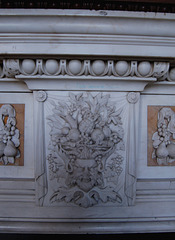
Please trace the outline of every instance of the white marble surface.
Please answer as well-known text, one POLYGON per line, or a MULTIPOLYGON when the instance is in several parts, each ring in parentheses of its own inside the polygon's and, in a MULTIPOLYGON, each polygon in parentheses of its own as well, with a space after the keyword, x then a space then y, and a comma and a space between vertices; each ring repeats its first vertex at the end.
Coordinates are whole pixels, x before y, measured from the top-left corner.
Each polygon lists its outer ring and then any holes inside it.
POLYGON ((165 57, 174 57, 175 36, 174 23, 175 21, 174 14, 133 12, 107 11, 105 15, 100 11, 78 10, 34 10, 28 9, 10 10, 0 10, 1 19, 0 30, 0 53, 5 54, 31 54, 35 55, 39 54, 52 55, 58 54, 67 55, 82 55, 93 56, 97 55, 102 56, 120 56, 165 57))
MULTIPOLYGON (((174 93, 175 89, 174 59, 175 55, 175 18, 174 14, 109 11, 65 10, 0 10, 1 21, 0 26, 0 51, 4 65, 0 70, 0 103, 25 103, 25 120, 24 167, 10 166, 0 166, 0 232, 47 233, 117 233, 140 232, 159 232, 174 231, 175 223, 175 170, 175 166, 153 167, 147 167, 147 114, 146 109, 148 105, 163 105, 171 106, 175 105, 174 93), (118 97, 124 96, 127 107, 127 112, 122 118, 125 128, 125 138, 127 160, 128 164, 125 170, 129 171, 131 178, 126 179, 127 185, 132 185, 131 192, 134 197, 127 206, 115 206, 115 204, 101 204, 87 208, 65 204, 54 206, 40 206, 47 189, 47 179, 50 175, 46 170, 50 129, 47 124, 46 115, 51 112, 50 106, 42 94, 38 94, 38 90, 44 90, 53 98, 61 98, 62 102, 71 90, 77 94, 81 92, 104 92, 109 93, 119 106, 118 97), (120 61, 136 61, 137 63, 144 62, 140 77, 137 67, 126 76, 123 72, 120 77, 106 70, 106 61, 120 61), (82 69, 76 67, 70 68, 70 59, 81 65, 79 60, 90 60, 92 64, 89 72, 79 74, 82 69), (64 60, 63 66, 67 60, 68 68, 64 68, 57 74, 59 63, 55 62, 55 58, 64 60), (94 59, 103 66, 101 72, 99 67, 94 69, 94 59), (130 103, 125 99, 129 92, 137 92, 131 94, 130 103), (52 59, 52 64, 48 61, 46 66, 40 63, 44 60, 52 59), (136 171, 137 182, 136 186, 132 181, 136 171), (164 64, 158 64, 158 70, 152 66, 158 61, 164 64), (36 59, 38 66, 36 71, 34 59, 36 59), (74 71, 65 74, 64 69, 74 71), (156 81, 162 77, 162 82, 156 81), (23 65, 17 65, 21 61, 23 65), (134 104, 135 99, 139 101, 134 104), (26 59, 31 59, 27 63, 26 59)), ((118 67, 119 74, 124 70, 118 67)))

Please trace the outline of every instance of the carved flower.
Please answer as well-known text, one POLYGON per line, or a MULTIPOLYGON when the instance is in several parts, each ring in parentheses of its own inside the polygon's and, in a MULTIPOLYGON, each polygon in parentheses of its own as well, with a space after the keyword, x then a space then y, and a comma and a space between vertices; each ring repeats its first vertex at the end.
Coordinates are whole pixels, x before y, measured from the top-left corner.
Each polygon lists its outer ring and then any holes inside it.
POLYGON ((120 138, 119 140, 118 135, 117 133, 113 133, 112 135, 111 133, 110 140, 115 144, 117 143, 120 142, 120 138))

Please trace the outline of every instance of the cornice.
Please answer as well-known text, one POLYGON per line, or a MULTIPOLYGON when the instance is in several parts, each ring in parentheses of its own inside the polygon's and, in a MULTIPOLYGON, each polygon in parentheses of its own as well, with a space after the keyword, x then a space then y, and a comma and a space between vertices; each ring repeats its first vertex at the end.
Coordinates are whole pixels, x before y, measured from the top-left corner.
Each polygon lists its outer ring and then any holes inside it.
POLYGON ((119 56, 140 57, 175 58, 175 54, 174 50, 175 44, 175 14, 152 13, 113 11, 66 10, 24 9, 0 9, 0 15, 1 19, 0 26, 0 51, 2 55, 12 54, 18 57, 18 55, 31 55, 36 57, 40 54, 51 55, 65 55, 74 56, 78 55, 95 56, 119 56))
POLYGON ((174 26, 175 14, 151 13, 116 11, 111 11, 67 10, 54 10, 32 9, 25 10, 17 9, 6 9, 2 10, 0 9, 1 22, 0 23, 0 32, 3 33, 71 33, 101 34, 109 34, 113 35, 118 34, 126 34, 126 30, 128 35, 136 35, 140 36, 144 35, 151 36, 175 36, 175 31, 173 27, 174 26), (168 31, 170 27, 172 31, 168 31), (168 25, 168 29, 166 27, 168 25))
MULTIPOLYGON (((2 62, 0 75, 2 79, 19 79, 31 84, 31 79, 38 81, 49 79, 49 83, 53 82, 52 89, 58 80, 62 80, 62 89, 64 89, 63 80, 68 83, 86 80, 96 82, 96 86, 99 81, 111 83, 111 87, 104 88, 111 91, 115 82, 125 83, 134 82, 144 83, 141 88, 136 90, 141 91, 148 83, 160 80, 175 81, 174 70, 174 63, 175 54, 174 50, 175 44, 175 17, 173 14, 151 13, 146 13, 103 11, 75 10, 55 10, 31 9, 27 10, 17 9, 5 9, 4 11, 0 10, 1 21, 0 24, 0 49, 2 62)), ((118 87, 114 89, 123 91, 128 88, 118 87)), ((77 90, 74 84, 73 89, 77 90)), ((30 86, 30 91, 34 88, 30 86)), ((134 84, 131 89, 134 90, 134 84)), ((40 87, 38 83, 37 89, 40 87)))
POLYGON ((143 47, 146 46, 165 46, 174 47, 175 45, 175 38, 171 37, 166 37, 162 36, 156 37, 146 37, 138 36, 116 35, 107 35, 103 34, 103 35, 96 34, 90 35, 92 34, 58 34, 28 34, 30 33, 18 34, 14 33, 8 34, 0 33, 0 44, 7 44, 5 43, 11 44, 12 42, 16 44, 20 44, 26 42, 29 44, 45 44, 49 43, 56 44, 77 44, 75 45, 84 44, 96 44, 103 45, 101 44, 116 45, 127 45, 134 46, 139 45, 143 47))

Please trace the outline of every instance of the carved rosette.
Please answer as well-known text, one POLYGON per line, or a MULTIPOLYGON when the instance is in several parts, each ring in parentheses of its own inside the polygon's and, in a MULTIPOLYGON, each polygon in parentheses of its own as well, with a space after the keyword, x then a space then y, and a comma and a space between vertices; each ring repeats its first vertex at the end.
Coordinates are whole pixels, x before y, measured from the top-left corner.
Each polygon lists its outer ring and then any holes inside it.
POLYGON ((122 153, 124 150, 124 144, 123 140, 124 134, 120 115, 121 111, 116 112, 115 107, 110 102, 110 95, 104 95, 100 93, 94 96, 90 93, 80 93, 76 95, 70 92, 68 102, 61 102, 56 103, 52 100, 49 100, 53 107, 53 114, 47 118, 51 129, 50 134, 49 154, 48 158, 50 173, 50 181, 57 180, 57 189, 50 198, 50 203, 63 201, 84 207, 89 207, 95 205, 100 202, 102 203, 113 202, 122 203, 122 198, 118 192, 118 184, 119 178, 123 170, 123 166, 124 158, 122 153))
POLYGON ((158 165, 167 165, 172 163, 175 162, 175 116, 175 112, 169 107, 162 107, 158 113, 158 117, 157 130, 153 135, 152 137, 154 150, 152 156, 153 160, 155 157, 158 165))
POLYGON ((127 101, 132 104, 133 104, 137 103, 140 97, 140 93, 136 92, 129 92, 127 95, 127 101))
POLYGON ((20 153, 18 148, 20 144, 19 137, 19 131, 16 127, 16 114, 15 110, 11 105, 5 104, 6 105, 2 105, 0 109, 0 161, 5 165, 10 164, 8 163, 14 164, 15 162, 15 158, 19 158, 20 157, 20 153))
POLYGON ((38 91, 36 94, 36 99, 38 102, 42 102, 46 101, 47 97, 47 93, 44 91, 38 91))

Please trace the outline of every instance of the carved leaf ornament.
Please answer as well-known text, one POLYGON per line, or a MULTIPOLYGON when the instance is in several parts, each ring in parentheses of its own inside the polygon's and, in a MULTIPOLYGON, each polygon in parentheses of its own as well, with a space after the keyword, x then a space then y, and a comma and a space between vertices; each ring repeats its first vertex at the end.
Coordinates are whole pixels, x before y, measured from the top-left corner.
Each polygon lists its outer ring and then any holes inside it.
POLYGON ((90 93, 80 93, 76 95, 70 92, 68 102, 60 102, 56 103, 52 100, 49 101, 53 106, 53 114, 47 118, 51 129, 50 134, 51 142, 50 140, 49 149, 50 153, 48 157, 50 173, 50 181, 57 179, 57 189, 52 195, 50 199, 51 202, 62 201, 75 204, 86 208, 94 205, 100 202, 105 203, 110 201, 121 203, 122 199, 118 192, 117 186, 119 177, 123 170, 122 166, 124 158, 119 152, 124 150, 124 145, 123 141, 124 133, 120 116, 121 110, 116 111, 114 106, 109 102, 110 95, 104 95, 100 93, 94 96, 90 93))
POLYGON ((16 158, 20 157, 20 153, 18 148, 20 144, 19 137, 19 131, 16 127, 16 114, 15 110, 11 105, 5 104, 6 105, 2 105, 0 109, 0 161, 5 165, 9 164, 10 163, 14 164, 16 158))
POLYGON ((168 165, 169 163, 173 163, 175 160, 175 140, 174 142, 175 136, 175 113, 172 109, 167 107, 162 107, 164 108, 161 108, 158 114, 158 116, 157 131, 152 135, 153 144, 154 152, 153 150, 152 158, 156 158, 157 160, 158 165, 168 165))

